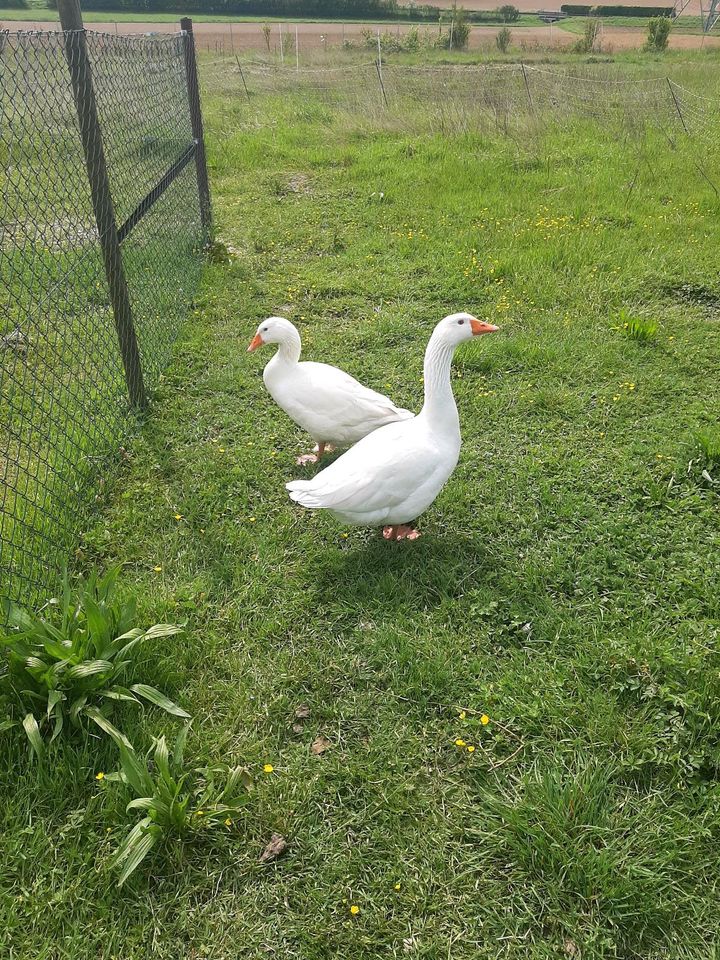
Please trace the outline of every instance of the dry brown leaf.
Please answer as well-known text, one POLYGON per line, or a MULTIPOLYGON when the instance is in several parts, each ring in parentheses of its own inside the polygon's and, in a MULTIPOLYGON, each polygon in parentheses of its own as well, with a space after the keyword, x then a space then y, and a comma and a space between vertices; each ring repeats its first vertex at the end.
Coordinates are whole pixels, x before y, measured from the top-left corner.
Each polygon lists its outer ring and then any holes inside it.
POLYGON ((579 956, 580 952, 578 946, 573 940, 568 938, 564 941, 563 945, 565 953, 568 957, 575 957, 579 956))
POLYGON ((298 734, 303 733, 304 729, 303 725, 299 723, 296 723, 292 725, 292 729, 294 733, 298 734))
POLYGON ((311 745, 311 752, 315 755, 319 756, 331 748, 332 744, 325 736, 319 735, 313 742, 311 745))
POLYGON ((282 855, 286 850, 288 845, 284 837, 280 834, 274 833, 261 855, 258 862, 264 863, 275 859, 282 855))
POLYGON ((306 719, 310 717, 311 713, 309 705, 305 704, 300 704, 295 711, 295 717, 298 719, 306 719))

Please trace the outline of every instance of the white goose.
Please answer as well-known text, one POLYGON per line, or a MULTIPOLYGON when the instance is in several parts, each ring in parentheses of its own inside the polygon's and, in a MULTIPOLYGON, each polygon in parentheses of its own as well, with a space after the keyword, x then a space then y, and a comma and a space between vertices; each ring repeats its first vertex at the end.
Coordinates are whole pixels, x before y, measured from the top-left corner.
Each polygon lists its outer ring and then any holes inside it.
POLYGON ((415 417, 412 412, 395 406, 387 397, 364 386, 348 374, 333 366, 314 362, 299 362, 301 343, 299 332, 291 322, 281 317, 270 317, 261 323, 248 348, 249 353, 266 344, 277 343, 280 347, 264 369, 263 377, 266 388, 278 405, 317 442, 316 454, 306 454, 296 459, 299 464, 317 462, 326 450, 355 443, 380 427, 415 417))
POLYGON ((498 327, 478 320, 468 313, 456 313, 445 318, 436 326, 426 349, 424 364, 425 401, 420 414, 413 419, 384 426, 363 439, 311 480, 296 480, 286 484, 291 499, 310 509, 327 509, 342 521, 362 525, 384 524, 383 536, 388 540, 416 539, 420 534, 409 522, 414 520, 434 501, 456 466, 461 446, 459 419, 450 381, 450 370, 455 347, 477 335, 494 332, 498 327))

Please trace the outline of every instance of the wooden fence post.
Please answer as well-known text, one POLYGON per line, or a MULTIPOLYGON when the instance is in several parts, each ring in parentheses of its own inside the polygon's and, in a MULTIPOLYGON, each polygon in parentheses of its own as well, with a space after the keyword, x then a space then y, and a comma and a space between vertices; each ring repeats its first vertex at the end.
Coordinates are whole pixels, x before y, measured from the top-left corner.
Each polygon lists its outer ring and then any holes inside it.
POLYGON ((200 100, 192 20, 191 18, 182 18, 180 22, 181 29, 184 33, 185 65, 192 131, 196 147, 195 155, 200 204, 202 226, 205 239, 209 239, 212 221, 210 196, 200 100))
POLYGON ((143 409, 147 404, 139 352, 118 236, 114 206, 111 194, 89 58, 87 48, 87 40, 78 0, 58 0, 58 8, 64 36, 64 45, 78 118, 80 134, 91 192, 93 207, 111 300, 128 393, 133 407, 143 409))

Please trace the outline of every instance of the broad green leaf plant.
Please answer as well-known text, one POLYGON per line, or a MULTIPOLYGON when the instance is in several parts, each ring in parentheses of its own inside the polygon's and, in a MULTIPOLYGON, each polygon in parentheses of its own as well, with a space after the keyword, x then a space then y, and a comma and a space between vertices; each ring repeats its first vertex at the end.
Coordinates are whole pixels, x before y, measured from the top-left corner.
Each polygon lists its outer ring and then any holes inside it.
POLYGON ((120 769, 113 773, 98 775, 105 781, 120 781, 135 796, 126 806, 126 813, 143 815, 129 831, 112 857, 112 864, 119 870, 118 885, 122 886, 155 846, 163 840, 185 840, 209 830, 230 826, 249 798, 253 782, 245 769, 221 764, 195 768, 185 767, 184 751, 189 725, 185 725, 178 735, 171 750, 164 736, 160 737, 146 756, 139 755, 124 735, 110 726, 106 730, 114 739, 120 751, 120 769))
POLYGON ((0 730, 16 727, 24 729, 31 748, 39 758, 47 745, 65 730, 81 726, 85 717, 102 726, 100 719, 107 714, 112 702, 123 701, 137 704, 146 701, 177 717, 188 718, 189 714, 153 686, 140 682, 132 676, 135 651, 144 642, 168 637, 181 632, 182 626, 159 623, 144 630, 135 626, 136 605, 134 600, 121 601, 115 595, 119 570, 117 566, 101 578, 91 575, 73 594, 65 575, 61 597, 51 601, 36 614, 13 604, 6 604, 4 617, 10 628, 0 634, 0 647, 5 649, 8 670, 0 678, 0 730))

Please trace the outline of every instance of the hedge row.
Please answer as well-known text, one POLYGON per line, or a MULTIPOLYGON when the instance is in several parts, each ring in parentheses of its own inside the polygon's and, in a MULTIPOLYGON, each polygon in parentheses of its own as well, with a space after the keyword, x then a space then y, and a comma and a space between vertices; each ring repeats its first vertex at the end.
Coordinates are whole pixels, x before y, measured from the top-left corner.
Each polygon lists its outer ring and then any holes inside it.
MULTIPOLYGON (((83 0, 83 9, 96 11, 151 14, 156 13, 201 14, 208 15, 313 17, 339 19, 381 19, 402 17, 411 20, 437 19, 439 15, 438 7, 420 6, 412 8, 399 8, 395 0, 83 0)), ((57 0, 46 0, 49 7, 57 7, 57 0)))
POLYGON ((670 17, 673 11, 673 7, 649 7, 604 5, 598 6, 575 4, 563 4, 560 8, 562 12, 566 13, 570 16, 620 17, 625 16, 653 18, 658 16, 670 17))
MULTIPOLYGON (((232 15, 236 16, 299 17, 312 17, 332 19, 365 19, 378 20, 389 19, 428 22, 437 22, 442 14, 442 20, 447 23, 451 18, 451 11, 431 5, 417 5, 412 7, 398 4, 393 0, 82 0, 83 9, 106 12, 137 12, 146 14, 159 13, 232 15)), ((507 17, 498 10, 482 11, 465 11, 465 19, 471 22, 493 24, 506 22, 507 17)), ((48 6, 56 10, 58 0, 46 0, 48 6)), ((19 5, 24 5, 27 0, 14 0, 19 5)), ((7 0, 0 0, 8 6, 7 0)))

